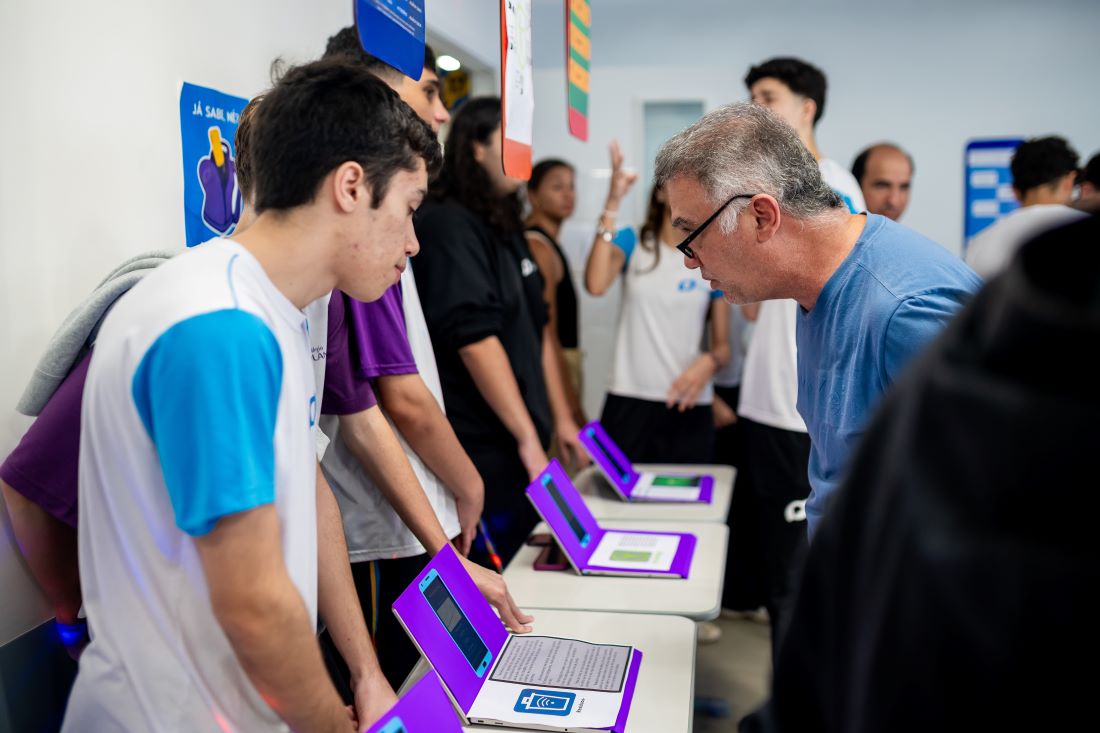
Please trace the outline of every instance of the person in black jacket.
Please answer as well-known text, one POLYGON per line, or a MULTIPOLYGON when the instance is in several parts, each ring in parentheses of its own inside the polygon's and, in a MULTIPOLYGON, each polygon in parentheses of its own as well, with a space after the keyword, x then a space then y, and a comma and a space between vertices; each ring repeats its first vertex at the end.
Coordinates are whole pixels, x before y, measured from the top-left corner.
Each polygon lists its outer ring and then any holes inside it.
POLYGON ((1089 673, 1100 653, 1100 560, 1095 527, 1100 508, 1096 456, 1100 441, 1100 382, 1086 344, 1100 342, 1100 223, 1094 217, 1042 235, 1024 247, 1003 274, 991 280, 885 398, 809 551, 796 606, 776 661, 773 699, 741 724, 741 732, 847 733, 998 730, 1077 730, 1094 716, 1095 672, 1089 673))
POLYGON ((552 420, 543 367, 543 331, 548 319, 543 293, 543 280, 524 238, 517 193, 523 181, 504 175, 501 159, 501 104, 499 98, 478 98, 467 101, 454 117, 445 147, 444 169, 414 221, 421 249, 415 263, 422 303, 436 355, 447 414, 464 449, 471 458, 485 482, 485 520, 502 562, 508 563, 538 520, 524 493, 527 485, 546 465, 552 420))

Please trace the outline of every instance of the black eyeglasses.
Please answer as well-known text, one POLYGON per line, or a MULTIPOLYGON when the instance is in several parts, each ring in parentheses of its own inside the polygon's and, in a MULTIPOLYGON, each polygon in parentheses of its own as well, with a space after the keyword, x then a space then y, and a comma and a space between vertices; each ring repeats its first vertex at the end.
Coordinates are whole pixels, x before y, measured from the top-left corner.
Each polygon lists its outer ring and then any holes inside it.
POLYGON ((724 203, 698 227, 687 236, 676 248, 687 257, 693 259, 697 259, 694 251, 689 245, 694 240, 735 200, 742 198, 751 198, 758 194, 736 194, 730 198, 724 203))

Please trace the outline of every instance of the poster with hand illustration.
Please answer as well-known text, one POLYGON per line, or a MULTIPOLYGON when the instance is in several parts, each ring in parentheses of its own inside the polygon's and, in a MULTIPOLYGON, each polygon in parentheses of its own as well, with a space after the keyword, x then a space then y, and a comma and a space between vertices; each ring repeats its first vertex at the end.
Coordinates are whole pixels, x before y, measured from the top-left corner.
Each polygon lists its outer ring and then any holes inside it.
POLYGON ((241 215, 242 197, 237 181, 234 142, 240 114, 249 100, 185 82, 180 91, 180 117, 183 160, 186 245, 190 247, 217 236, 227 236, 233 232, 241 215))

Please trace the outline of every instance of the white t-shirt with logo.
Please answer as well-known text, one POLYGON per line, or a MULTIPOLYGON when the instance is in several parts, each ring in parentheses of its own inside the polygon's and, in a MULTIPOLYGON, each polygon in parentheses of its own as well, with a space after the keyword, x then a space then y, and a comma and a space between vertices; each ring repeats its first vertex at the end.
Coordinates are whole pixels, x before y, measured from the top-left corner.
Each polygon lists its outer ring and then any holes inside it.
POLYGON ((79 555, 84 604, 94 638, 83 654, 67 710, 64 731, 282 731, 288 728, 253 688, 214 614, 194 538, 210 532, 221 517, 272 504, 279 518, 282 561, 304 604, 311 630, 317 623, 317 564, 315 444, 312 431, 318 409, 307 318, 269 280, 261 265, 244 248, 229 240, 215 240, 179 255, 148 275, 119 301, 101 328, 83 395, 79 473, 79 555))
MULTIPOLYGON (((659 256, 639 244, 629 255, 623 280, 622 308, 619 319, 609 392, 616 395, 665 403, 670 386, 702 352, 703 334, 708 310, 713 299, 720 296, 701 275, 700 270, 685 268, 683 256, 673 247, 657 244, 659 256)), ((698 395, 697 404, 706 405, 713 401, 713 385, 709 382, 698 395)))
POLYGON ((1006 267, 1016 251, 1031 239, 1042 233, 1087 217, 1087 213, 1064 205, 1054 204, 1040 204, 1020 208, 1012 211, 973 237, 968 244, 965 261, 982 279, 988 279, 997 274, 1006 267))
MULTIPOLYGON (((794 432, 807 433, 805 423, 796 408, 797 396, 797 350, 795 338, 797 303, 790 299, 762 302, 745 358, 738 414, 760 424, 794 432)), ((820 159, 819 166, 823 180, 840 195, 852 213, 864 212, 866 208, 861 190, 851 173, 831 159, 820 159)))
MULTIPOLYGON (((325 381, 325 369, 327 360, 328 328, 328 312, 331 292, 307 305, 303 310, 308 322, 311 347, 311 358, 317 395, 323 394, 325 381)), ((319 421, 313 428, 317 460, 322 461, 330 441, 323 431, 319 421)))

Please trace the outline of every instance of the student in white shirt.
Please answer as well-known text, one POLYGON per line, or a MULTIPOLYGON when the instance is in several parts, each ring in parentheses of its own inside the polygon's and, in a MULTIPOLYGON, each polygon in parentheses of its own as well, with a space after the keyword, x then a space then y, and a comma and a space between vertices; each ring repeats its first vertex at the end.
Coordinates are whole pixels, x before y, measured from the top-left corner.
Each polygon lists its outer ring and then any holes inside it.
POLYGON ((318 404, 305 306, 337 287, 373 300, 397 280, 407 255, 416 248, 411 217, 425 194, 428 172, 441 164, 439 149, 432 131, 374 76, 349 64, 321 62, 290 70, 266 97, 253 137, 256 221, 235 239, 213 241, 180 255, 153 272, 121 299, 103 323, 85 386, 81 430, 79 548, 85 607, 95 636, 85 652, 67 710, 64 731, 150 730, 349 731, 366 727, 395 701, 361 627, 356 660, 357 706, 349 712, 325 675, 315 635, 317 619, 343 617, 354 603, 345 558, 319 521, 328 491, 318 477, 314 436, 318 404))
POLYGON ((1014 192, 1021 206, 974 236, 968 243, 965 259, 978 275, 987 280, 1005 268, 1015 253, 1023 244, 1044 232, 1086 217, 1087 213, 1071 207, 1073 192, 1077 177, 1078 155, 1062 137, 1048 137, 1029 140, 1021 144, 1015 152, 1011 164, 1014 192))
POLYGON ((663 192, 656 187, 651 191, 646 219, 633 246, 634 237, 616 237, 612 230, 621 201, 638 176, 624 171, 618 143, 611 143, 612 174, 610 188, 586 267, 585 284, 591 295, 602 296, 621 274, 623 281, 623 301, 617 331, 611 379, 600 422, 632 461, 647 463, 706 463, 712 460, 715 429, 712 415, 713 375, 730 361, 728 307, 697 271, 686 269, 683 256, 674 248, 679 239, 671 223, 663 192), (709 349, 703 349, 704 332, 709 322, 709 349))

